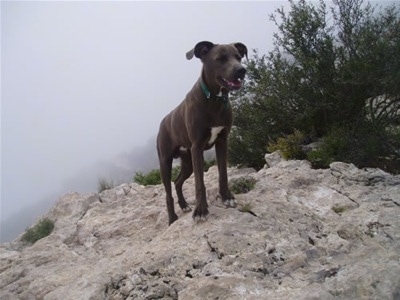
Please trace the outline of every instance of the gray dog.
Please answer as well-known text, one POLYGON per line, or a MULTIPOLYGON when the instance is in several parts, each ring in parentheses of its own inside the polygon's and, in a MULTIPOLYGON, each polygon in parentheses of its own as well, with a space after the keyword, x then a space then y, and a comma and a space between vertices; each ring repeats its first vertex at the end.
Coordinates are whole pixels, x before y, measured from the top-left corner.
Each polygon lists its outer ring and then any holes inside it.
POLYGON ((180 104, 161 121, 157 141, 157 148, 162 179, 166 192, 166 200, 170 224, 177 220, 171 188, 171 178, 172 162, 174 158, 181 157, 181 166, 180 173, 175 182, 176 191, 180 208, 185 212, 192 211, 182 194, 182 184, 194 171, 196 198, 196 205, 193 214, 194 221, 205 221, 209 213, 204 182, 203 166, 204 162, 203 152, 215 145, 215 148, 219 174, 219 192, 225 206, 236 207, 236 202, 228 187, 227 172, 227 140, 232 124, 232 112, 228 97, 229 91, 241 89, 246 70, 241 63, 241 59, 247 55, 247 47, 241 43, 219 45, 206 41, 198 43, 194 48, 186 54, 188 61, 194 56, 202 60, 203 65, 201 76, 180 104))

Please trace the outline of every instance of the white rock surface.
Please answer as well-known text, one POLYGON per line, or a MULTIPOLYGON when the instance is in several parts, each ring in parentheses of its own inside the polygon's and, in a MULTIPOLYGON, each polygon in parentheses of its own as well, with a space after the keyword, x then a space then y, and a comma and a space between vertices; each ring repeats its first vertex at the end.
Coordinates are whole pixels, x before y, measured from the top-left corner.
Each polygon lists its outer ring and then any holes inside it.
MULTIPOLYGON (((250 169, 229 169, 229 179, 251 176, 257 180, 255 188, 247 194, 237 195, 238 207, 226 209, 217 197, 217 170, 214 166, 204 175, 208 191, 210 216, 205 223, 193 223, 191 213, 185 214, 177 209, 180 219, 168 227, 164 188, 160 185, 145 187, 133 183, 125 184, 99 194, 80 195, 73 193, 63 196, 46 216, 55 221, 55 229, 50 235, 30 246, 24 245, 18 240, 0 245, 0 296, 2 300, 33 299, 189 299, 400 299, 400 178, 376 169, 361 170, 349 164, 333 163, 328 170, 313 170, 307 161, 280 161, 275 166, 257 171, 250 169)), ((194 205, 194 185, 192 176, 183 187, 188 202, 194 205)))
POLYGON ((266 162, 265 168, 268 168, 276 166, 276 165, 282 161, 284 161, 284 159, 283 159, 278 151, 271 153, 269 153, 265 154, 264 158, 266 162))

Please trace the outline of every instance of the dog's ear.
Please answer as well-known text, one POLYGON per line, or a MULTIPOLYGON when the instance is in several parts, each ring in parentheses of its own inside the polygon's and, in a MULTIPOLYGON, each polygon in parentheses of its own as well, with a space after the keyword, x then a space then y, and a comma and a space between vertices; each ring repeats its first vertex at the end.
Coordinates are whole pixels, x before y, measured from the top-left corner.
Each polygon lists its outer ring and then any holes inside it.
POLYGON ((235 46, 242 57, 242 59, 245 55, 246 57, 247 60, 248 58, 248 53, 247 48, 244 44, 240 43, 235 43, 234 46, 235 46))
POLYGON ((186 57, 189 61, 194 55, 197 59, 198 58, 202 59, 203 56, 207 54, 214 45, 212 42, 204 41, 197 43, 195 47, 193 49, 186 53, 186 57))

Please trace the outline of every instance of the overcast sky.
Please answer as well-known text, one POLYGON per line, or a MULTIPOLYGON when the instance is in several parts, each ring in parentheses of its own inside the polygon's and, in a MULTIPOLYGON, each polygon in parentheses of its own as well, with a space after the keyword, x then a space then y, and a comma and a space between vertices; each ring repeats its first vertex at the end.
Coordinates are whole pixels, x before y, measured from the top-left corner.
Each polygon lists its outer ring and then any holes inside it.
POLYGON ((150 143, 150 156, 156 152, 151 143, 157 132, 160 120, 182 100, 200 74, 201 64, 199 60, 186 61, 185 55, 198 41, 207 40, 217 43, 243 42, 250 49, 259 49, 262 54, 272 49, 272 33, 276 28, 269 18, 269 14, 282 5, 286 5, 286 1, 239 2, 7 2, 1 1, 1 220, 5 219, 22 208, 41 200, 48 195, 65 193, 65 181, 78 176, 84 169, 101 161, 112 160, 122 153, 126 153, 150 143))

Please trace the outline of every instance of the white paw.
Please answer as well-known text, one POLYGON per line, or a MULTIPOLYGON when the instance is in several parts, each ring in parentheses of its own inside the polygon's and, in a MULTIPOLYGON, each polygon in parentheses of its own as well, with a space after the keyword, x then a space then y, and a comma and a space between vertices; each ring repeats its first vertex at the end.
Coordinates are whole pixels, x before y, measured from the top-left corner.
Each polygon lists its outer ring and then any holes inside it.
POLYGON ((186 207, 181 210, 186 213, 192 211, 191 207, 189 206, 186 207))
POLYGON ((228 207, 236 207, 237 205, 237 203, 235 199, 227 199, 223 201, 223 204, 228 207))
POLYGON ((193 217, 194 221, 194 222, 198 223, 201 222, 205 222, 208 218, 209 215, 208 214, 204 216, 197 216, 193 217))

